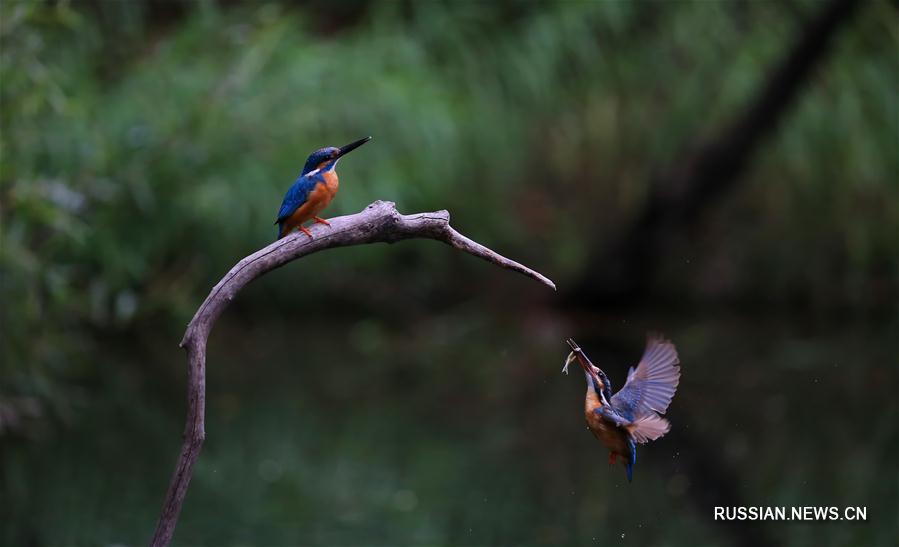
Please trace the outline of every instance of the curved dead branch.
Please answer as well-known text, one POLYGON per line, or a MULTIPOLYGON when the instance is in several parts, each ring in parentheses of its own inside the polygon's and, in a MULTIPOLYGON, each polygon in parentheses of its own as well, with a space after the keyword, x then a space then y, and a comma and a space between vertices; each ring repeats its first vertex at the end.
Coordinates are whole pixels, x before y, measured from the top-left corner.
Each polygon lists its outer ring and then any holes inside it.
POLYGON ((298 258, 329 248, 381 242, 391 243, 406 239, 434 239, 502 267, 524 274, 555 290, 555 284, 543 275, 503 256, 457 232, 449 224, 450 214, 446 211, 401 215, 392 202, 376 201, 357 214, 330 219, 331 227, 317 225, 312 227, 313 239, 297 232, 273 243, 239 261, 211 291, 188 325, 180 346, 186 349, 188 360, 188 409, 183 443, 177 463, 151 543, 154 546, 164 546, 170 543, 192 475, 193 469, 205 438, 205 368, 207 339, 216 320, 228 304, 245 285, 268 272, 298 258))

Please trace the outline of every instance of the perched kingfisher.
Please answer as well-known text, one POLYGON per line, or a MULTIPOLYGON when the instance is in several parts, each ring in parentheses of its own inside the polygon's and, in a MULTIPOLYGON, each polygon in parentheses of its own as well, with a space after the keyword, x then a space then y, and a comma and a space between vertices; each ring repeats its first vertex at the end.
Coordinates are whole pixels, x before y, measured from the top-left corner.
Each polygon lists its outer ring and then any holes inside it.
POLYGON ((307 159, 302 172, 284 196, 275 224, 279 226, 278 239, 283 238, 296 227, 311 239, 313 235, 302 225, 310 220, 330 226, 329 222, 317 216, 323 210, 327 207, 337 192, 339 183, 336 168, 338 162, 341 157, 369 141, 372 137, 368 136, 339 148, 333 147, 322 148, 312 153, 307 159))
POLYGON ((647 339, 647 345, 638 366, 629 368, 627 380, 621 390, 612 396, 612 386, 606 374, 592 363, 580 347, 570 337, 567 341, 571 349, 562 371, 567 374, 569 364, 576 360, 584 371, 587 384, 585 415, 588 428, 610 451, 609 462, 612 466, 620 455, 625 466, 628 482, 632 480, 636 454, 636 442, 641 444, 660 438, 670 430, 670 423, 660 415, 665 413, 676 391, 680 377, 679 359, 674 344, 660 336, 651 334, 647 339))

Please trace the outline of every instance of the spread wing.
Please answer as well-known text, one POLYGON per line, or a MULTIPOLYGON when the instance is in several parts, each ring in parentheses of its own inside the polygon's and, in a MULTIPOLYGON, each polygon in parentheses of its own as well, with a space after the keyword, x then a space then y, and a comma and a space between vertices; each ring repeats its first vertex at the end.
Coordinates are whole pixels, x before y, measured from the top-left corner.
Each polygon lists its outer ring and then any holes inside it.
POLYGON ((292 215, 299 207, 305 203, 311 190, 314 189, 316 183, 312 178, 304 175, 297 178, 293 185, 289 188, 285 195, 280 209, 275 224, 281 223, 292 215))
POLYGON ((643 355, 637 367, 630 369, 625 386, 611 398, 611 405, 620 413, 636 421, 640 418, 652 413, 664 414, 673 398, 680 379, 680 371, 678 355, 674 345, 669 341, 657 335, 650 335, 643 355))

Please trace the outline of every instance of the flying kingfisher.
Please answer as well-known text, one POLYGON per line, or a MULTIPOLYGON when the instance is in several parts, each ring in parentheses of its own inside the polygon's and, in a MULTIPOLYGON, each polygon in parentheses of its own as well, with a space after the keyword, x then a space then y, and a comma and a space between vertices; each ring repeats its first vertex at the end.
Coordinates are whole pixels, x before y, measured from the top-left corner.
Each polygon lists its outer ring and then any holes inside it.
POLYGON ((302 225, 310 220, 330 226, 328 221, 316 216, 328 206, 338 189, 338 177, 336 171, 336 165, 341 157, 369 141, 372 137, 368 136, 341 147, 326 147, 313 152, 307 159, 302 172, 284 196, 275 224, 279 226, 278 239, 283 238, 296 227, 311 239, 313 235, 302 225))
POLYGON ((647 339, 647 344, 642 357, 636 368, 630 367, 625 385, 616 394, 612 395, 612 385, 604 372, 593 364, 574 340, 569 338, 567 342, 571 348, 562 371, 567 374, 569 364, 577 360, 585 373, 587 388, 585 404, 585 415, 588 428, 610 451, 609 462, 612 466, 620 455, 626 468, 628 482, 632 480, 634 466, 636 459, 636 442, 641 444, 660 438, 670 430, 670 423, 660 415, 665 413, 674 395, 680 379, 680 370, 678 354, 673 344, 660 336, 651 334, 647 339))

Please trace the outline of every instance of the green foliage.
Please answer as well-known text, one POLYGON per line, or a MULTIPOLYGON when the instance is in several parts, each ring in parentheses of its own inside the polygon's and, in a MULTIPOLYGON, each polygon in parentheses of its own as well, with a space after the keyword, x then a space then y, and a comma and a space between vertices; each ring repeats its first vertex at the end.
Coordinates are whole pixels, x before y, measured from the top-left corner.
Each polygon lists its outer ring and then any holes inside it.
MULTIPOLYGON (((561 3, 508 20, 502 11, 481 5, 450 7, 427 2, 405 17, 390 3, 373 8, 370 18, 336 36, 318 35, 312 13, 292 12, 274 3, 227 11, 206 3, 170 32, 158 37, 134 24, 129 39, 144 41, 111 76, 101 77, 105 53, 118 45, 103 39, 98 23, 64 5, 4 2, 3 108, 4 262, 12 273, 5 283, 16 301, 33 302, 21 328, 34 324, 44 312, 102 326, 131 324, 145 314, 170 313, 183 318, 189 305, 236 258, 272 239, 272 213, 309 150, 371 133, 376 140, 341 165, 345 182, 332 213, 354 212, 374 198, 394 199, 404 209, 449 208, 462 228, 476 236, 484 234, 514 255, 537 258, 561 279, 577 273, 585 253, 617 234, 641 205, 651 170, 674 166, 688 145, 733 117, 789 42, 797 24, 769 6, 666 7, 647 17, 647 6, 612 3, 561 3)), ((897 267, 889 236, 896 227, 895 155, 888 153, 897 118, 886 114, 896 73, 888 69, 892 42, 881 19, 872 11, 843 40, 775 144, 767 149, 733 209, 751 221, 715 224, 722 231, 750 229, 736 246, 728 237, 713 238, 714 250, 741 249, 732 269, 753 271, 729 280, 736 292, 805 285, 809 263, 846 262, 830 279, 839 291, 897 267), (812 240, 829 241, 798 261, 780 262, 785 250, 812 240)), ((380 252, 364 256, 365 265, 386 272, 398 267, 380 252)), ((296 291, 275 289, 279 299, 296 299, 296 291)), ((849 303, 865 297, 853 292, 849 303)))

